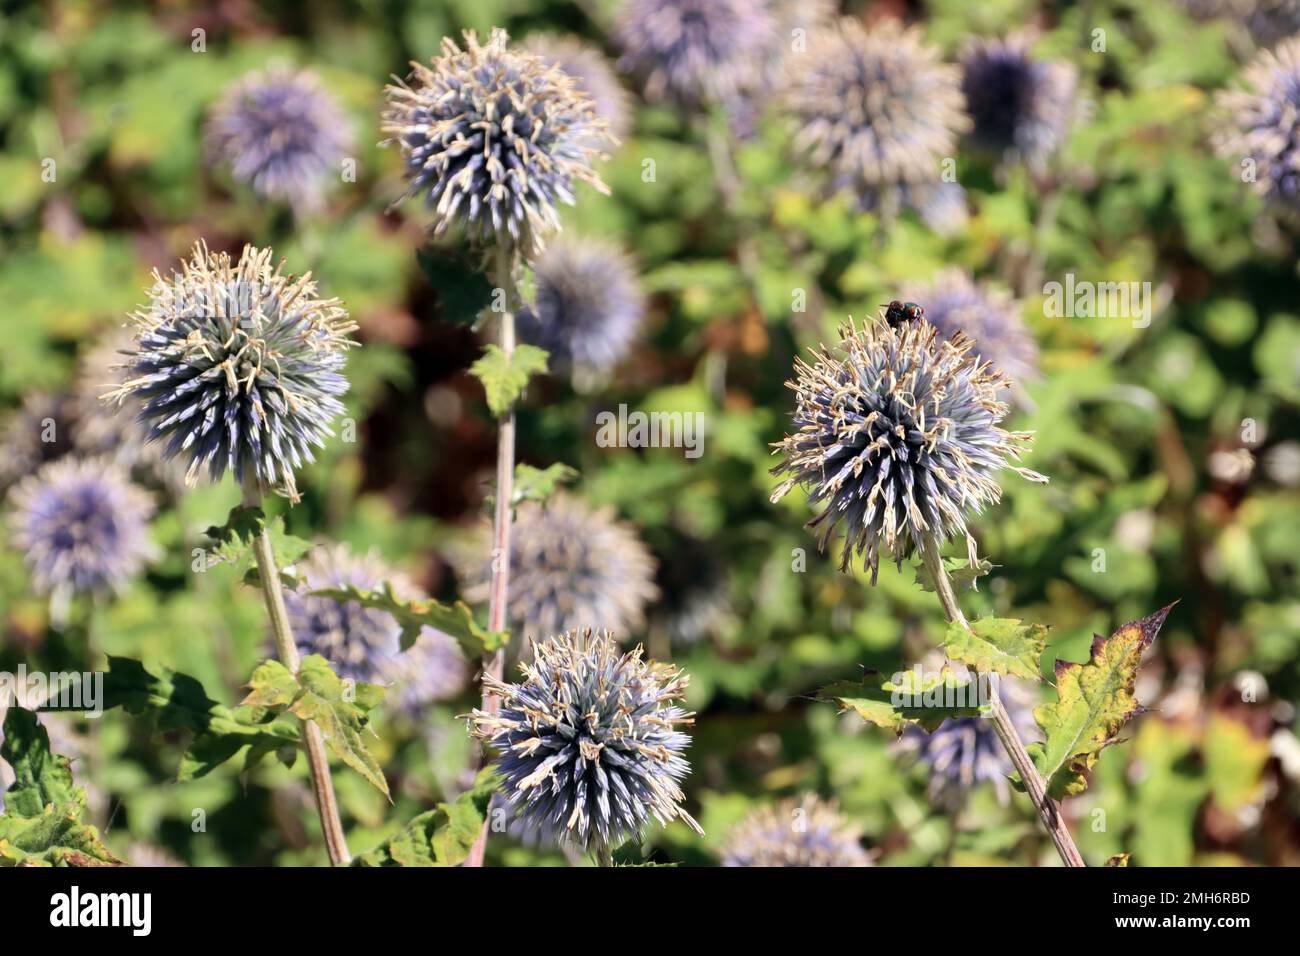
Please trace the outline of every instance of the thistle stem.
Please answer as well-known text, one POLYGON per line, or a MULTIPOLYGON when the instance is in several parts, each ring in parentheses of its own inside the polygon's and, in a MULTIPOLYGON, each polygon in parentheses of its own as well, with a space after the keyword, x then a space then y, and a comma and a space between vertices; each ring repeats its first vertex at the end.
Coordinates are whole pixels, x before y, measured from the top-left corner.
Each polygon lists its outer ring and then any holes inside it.
MULTIPOLYGON (((516 420, 513 406, 501 420, 498 439, 495 509, 493 531, 492 572, 489 602, 489 630, 497 633, 506 629, 511 546, 511 529, 516 420)), ((515 351, 514 282, 514 256, 503 249, 497 255, 495 283, 505 296, 505 310, 499 315, 500 347, 508 358, 515 351)), ((501 680, 504 670, 505 648, 485 655, 482 662, 484 677, 501 680)), ((489 829, 486 821, 464 864, 468 867, 482 867, 489 829)), ((485 682, 482 697, 482 710, 489 715, 499 713, 500 699, 487 691, 485 682)))
POLYGON ((598 867, 614 867, 613 856, 613 849, 606 845, 601 845, 596 850, 596 862, 598 867))
MULTIPOLYGON (((302 721, 303 737, 309 765, 313 791, 330 860, 332 866, 347 866, 351 859, 340 817, 324 740, 319 727, 312 721, 302 721)), ((299 656, 287 615, 279 570, 275 561, 269 534, 264 527, 253 541, 261 585, 278 655, 284 666, 296 676, 299 669, 299 656)), ((262 500, 261 490, 254 483, 245 482, 243 492, 243 502, 246 507, 259 507, 262 500)))
MULTIPOLYGON (((996 685, 991 685, 990 717, 997 735, 1013 765, 1024 783, 1025 788, 1066 867, 1082 867, 1086 865, 1068 829, 1058 805, 1047 793, 1045 782, 1032 761, 998 693, 996 685)), ((921 557, 935 584, 935 589, 948 620, 969 630, 969 625, 957 601, 947 570, 943 565, 938 542, 929 534, 920 543, 921 557)))

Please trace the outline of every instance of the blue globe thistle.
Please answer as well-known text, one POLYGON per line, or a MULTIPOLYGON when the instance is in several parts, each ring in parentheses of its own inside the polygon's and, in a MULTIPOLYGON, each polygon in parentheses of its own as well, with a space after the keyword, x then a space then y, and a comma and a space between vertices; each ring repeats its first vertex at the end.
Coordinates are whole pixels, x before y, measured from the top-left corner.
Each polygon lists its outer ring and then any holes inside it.
POLYGON ((229 469, 237 478, 297 499, 295 469, 314 460, 313 447, 322 447, 334 419, 344 410, 339 398, 349 387, 342 371, 353 325, 337 299, 319 299, 309 273, 299 278, 285 277, 272 263, 272 250, 246 246, 235 264, 226 253, 212 253, 200 242, 180 272, 166 279, 156 273, 149 304, 134 315, 137 340, 125 359, 124 381, 108 397, 118 401, 135 400, 151 440, 163 442, 165 455, 187 461, 186 482, 191 484, 203 468, 215 482, 229 469))
POLYGON ((351 147, 350 123, 339 104, 311 71, 295 72, 282 64, 244 76, 225 95, 211 113, 206 128, 207 148, 215 161, 228 165, 235 180, 250 185, 260 198, 286 202, 299 211, 315 211, 323 205, 323 198, 332 178, 339 174, 341 162, 351 147))
POLYGON ((814 794, 808 794, 796 799, 787 799, 774 806, 762 807, 751 814, 731 832, 722 851, 722 864, 727 867, 865 867, 873 864, 860 843, 860 831, 845 820, 833 802, 824 801, 814 794))
MULTIPOLYGON (((525 50, 540 57, 548 65, 557 66, 572 79, 576 88, 591 99, 597 117, 603 120, 613 140, 621 141, 627 136, 633 107, 630 96, 621 84, 610 62, 599 49, 572 36, 549 34, 535 34, 526 38, 523 45, 525 50)), ((603 148, 605 144, 597 141, 596 148, 603 148)))
POLYGON ((1078 72, 1066 61, 1036 59, 1030 52, 1031 38, 1023 32, 1003 39, 970 38, 961 53, 962 89, 973 125, 968 141, 977 149, 991 155, 1004 164, 1024 163, 1039 172, 1061 146, 1069 130, 1076 107, 1078 72))
MULTIPOLYGON (((575 496, 556 494, 545 503, 525 502, 518 508, 512 530, 508 610, 516 634, 539 639, 566 631, 578 631, 603 622, 618 624, 618 633, 634 633, 644 624, 646 603, 657 597, 654 559, 631 525, 616 520, 611 508, 592 509, 575 496)), ((473 562, 462 561, 463 572, 468 579, 467 597, 475 601, 487 598, 492 570, 478 555, 473 562)))
POLYGON ((691 738, 676 727, 693 723, 693 716, 678 705, 689 678, 671 666, 642 660, 640 648, 622 654, 608 631, 563 633, 545 642, 532 642, 533 663, 521 665, 522 682, 511 685, 485 674, 484 688, 501 699, 498 714, 474 709, 470 719, 471 734, 497 749, 503 794, 516 816, 530 829, 558 842, 597 850, 615 848, 630 839, 639 838, 652 817, 664 825, 677 818, 702 835, 699 825, 680 805, 684 797, 679 783, 690 771, 683 754, 691 738))
POLYGON ((1300 212, 1300 36, 1283 42, 1273 50, 1260 52, 1245 70, 1243 88, 1219 93, 1218 105, 1223 115, 1223 126, 1214 144, 1221 155, 1237 163, 1251 161, 1254 189, 1268 201, 1291 213, 1300 212))
POLYGON ((77 419, 78 407, 71 394, 59 392, 38 392, 25 397, 20 407, 8 415, 0 428, 0 490, 6 489, 22 478, 31 474, 42 465, 63 456, 73 448, 72 431, 77 419))
POLYGON ((963 270, 954 268, 943 271, 928 284, 904 288, 901 297, 924 305, 926 318, 947 339, 963 331, 974 343, 974 349, 980 360, 990 362, 1004 373, 1012 381, 1013 395, 1017 385, 1038 378, 1037 346, 1023 319, 1021 304, 1006 291, 982 282, 977 283, 963 270))
POLYGON ((933 183, 938 180, 941 160, 955 155, 958 136, 968 128, 957 68, 942 62, 938 50, 924 43, 918 30, 905 28, 894 20, 883 21, 869 31, 856 19, 845 18, 810 35, 806 54, 790 58, 784 105, 798 128, 795 141, 813 166, 823 170, 837 186, 856 189, 912 183, 933 183))
POLYGON ((455 696, 468 680, 468 664, 452 637, 427 626, 408 651, 401 651, 401 626, 390 613, 351 601, 340 602, 311 592, 351 586, 370 591, 388 581, 401 599, 422 599, 420 591, 373 554, 357 555, 340 545, 315 548, 296 568, 303 582, 296 590, 285 592, 285 604, 295 641, 302 655, 318 654, 328 660, 340 676, 361 683, 393 685, 386 703, 412 715, 429 703, 455 696))
POLYGON ((16 485, 10 494, 15 547, 24 555, 36 590, 49 594, 101 594, 117 592, 130 579, 139 573, 154 551, 147 531, 154 508, 150 495, 130 483, 123 471, 105 460, 65 457, 50 463, 16 485))
POLYGON ((598 239, 560 239, 548 246, 534 264, 535 303, 520 310, 517 320, 520 339, 548 350, 554 367, 609 372, 626 355, 632 344, 644 313, 644 301, 632 262, 619 247, 598 239))
POLYGON ((774 19, 765 0, 627 0, 615 33, 624 54, 618 63, 623 70, 642 76, 646 96, 653 101, 667 99, 690 109, 714 103, 730 103, 762 82, 763 70, 776 40, 774 19))
POLYGON ((797 394, 793 433, 776 446, 785 458, 772 474, 787 475, 771 496, 775 503, 798 484, 809 489, 809 504, 825 506, 807 526, 818 530, 822 549, 840 523, 847 533, 840 567, 846 571, 855 552, 862 556, 875 581, 882 546, 900 564, 930 535, 939 543, 964 536, 973 561, 976 546, 966 527, 966 517, 999 500, 1001 492, 993 474, 1008 466, 1030 480, 1047 481, 1042 475, 1008 463, 1020 457, 1032 434, 1006 431, 998 426, 1009 410, 997 394, 1009 384, 1003 373, 974 359, 971 340, 962 332, 944 341, 935 327, 921 319, 893 328, 881 320, 859 331, 850 323, 842 332, 843 355, 821 348, 812 365, 797 359, 795 380, 787 383, 797 394))
POLYGON ((605 122, 597 116, 595 104, 567 73, 532 53, 508 48, 506 31, 494 28, 487 43, 481 45, 472 31, 466 32, 464 51, 450 38, 443 39, 442 54, 428 66, 414 62, 410 82, 386 86, 388 105, 383 114, 383 129, 402 149, 409 183, 407 195, 422 194, 434 215, 435 237, 456 225, 476 244, 514 250, 531 259, 543 247, 547 234, 559 229, 558 204, 573 203, 576 184, 584 181, 602 192, 609 192, 591 166, 610 141, 605 122))

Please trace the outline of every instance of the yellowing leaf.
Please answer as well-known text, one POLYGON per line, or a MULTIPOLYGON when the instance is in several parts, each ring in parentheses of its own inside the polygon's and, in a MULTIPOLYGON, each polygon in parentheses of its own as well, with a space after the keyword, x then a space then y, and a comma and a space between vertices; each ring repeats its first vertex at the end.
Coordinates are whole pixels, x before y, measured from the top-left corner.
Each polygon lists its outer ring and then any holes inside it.
POLYGON ((485 350, 485 354, 471 366, 470 372, 483 383, 489 407, 493 414, 499 417, 506 414, 527 385, 531 375, 546 371, 548 355, 545 350, 529 345, 518 345, 510 355, 494 344, 488 344, 485 350))
POLYGON ((950 625, 944 640, 944 648, 949 658, 966 664, 980 672, 988 672, 1036 680, 1040 678, 1038 662, 1045 649, 1046 628, 1038 624, 1026 625, 1019 620, 987 617, 973 622, 968 627, 956 622, 950 625))

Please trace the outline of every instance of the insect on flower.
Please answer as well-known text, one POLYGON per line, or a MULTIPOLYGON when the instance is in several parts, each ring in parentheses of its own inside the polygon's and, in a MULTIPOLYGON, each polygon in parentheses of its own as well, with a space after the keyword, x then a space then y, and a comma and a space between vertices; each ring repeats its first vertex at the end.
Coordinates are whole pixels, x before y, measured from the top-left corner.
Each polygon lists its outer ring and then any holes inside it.
POLYGON ((914 302, 901 302, 896 299, 890 301, 887 306, 883 305, 881 307, 886 309, 885 320, 891 328, 897 328, 904 322, 925 319, 925 308, 914 302))

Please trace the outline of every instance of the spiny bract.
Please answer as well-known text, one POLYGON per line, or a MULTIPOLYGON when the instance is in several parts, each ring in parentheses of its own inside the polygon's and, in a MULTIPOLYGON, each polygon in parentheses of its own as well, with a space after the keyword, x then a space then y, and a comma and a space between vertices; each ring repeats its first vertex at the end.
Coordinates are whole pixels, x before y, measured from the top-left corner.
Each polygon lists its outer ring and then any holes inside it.
POLYGON ((470 718, 472 734, 499 750, 498 768, 503 778, 502 792, 525 825, 548 837, 585 848, 613 848, 640 836, 652 817, 664 825, 677 818, 702 834, 697 822, 679 805, 684 798, 679 783, 690 771, 683 754, 691 739, 676 726, 692 724, 693 716, 678 705, 689 679, 672 666, 642 660, 640 648, 622 654, 608 631, 564 633, 544 642, 533 642, 533 663, 521 665, 523 681, 511 685, 485 674, 484 688, 501 699, 498 714, 475 709, 470 718))
POLYGON ((507 32, 494 28, 487 43, 480 45, 474 32, 466 31, 463 51, 450 37, 443 40, 442 54, 428 66, 414 62, 410 82, 386 86, 388 105, 383 114, 383 130, 399 144, 406 162, 409 194, 423 194, 434 215, 434 233, 439 236, 456 224, 473 243, 518 251, 528 259, 538 254, 548 234, 559 229, 558 204, 573 204, 575 184, 585 181, 602 192, 608 191, 591 166, 610 142, 605 121, 597 116, 592 99, 562 70, 535 54, 507 47, 507 32))
POLYGON ((165 455, 187 460, 186 481, 192 483, 203 468, 215 482, 229 469, 242 482, 254 481, 262 490, 275 489, 296 501, 295 470, 314 459, 313 447, 322 447, 343 407, 339 399, 349 386, 342 372, 349 332, 356 328, 337 299, 319 299, 310 274, 294 279, 272 266, 272 252, 247 246, 235 264, 226 253, 211 253, 199 242, 181 271, 165 279, 155 272, 149 305, 133 315, 138 338, 124 360, 124 381, 106 397, 118 400, 134 397, 151 440, 165 442, 165 455))
MULTIPOLYGON (((943 341, 936 328, 924 320, 907 322, 896 330, 880 320, 859 331, 850 323, 842 332, 843 355, 822 348, 811 365, 799 358, 796 363, 796 379, 786 384, 798 394, 793 420, 795 431, 776 446, 785 459, 772 473, 789 475, 773 492, 775 502, 799 484, 809 489, 809 503, 825 507, 807 526, 818 529, 822 549, 841 521, 847 534, 840 567, 846 571, 855 551, 863 557, 875 581, 882 546, 901 564, 930 535, 938 544, 958 536, 965 537, 973 561, 975 545, 966 528, 966 517, 1001 498, 993 474, 1020 456, 1031 435, 997 427, 1009 409, 997 396, 1008 384, 1004 374, 972 357, 973 342, 962 333, 943 341)), ((1030 480, 1047 481, 1042 475, 1017 466, 1015 470, 1030 480)))
POLYGON ((814 794, 808 794, 796 799, 787 799, 774 806, 765 806, 753 812, 732 831, 722 851, 722 865, 729 867, 863 867, 872 865, 870 858, 859 842, 861 833, 841 815, 833 802, 824 801, 814 794))
POLYGON ((1279 43, 1276 49, 1259 53, 1244 72, 1244 88, 1220 93, 1217 103, 1222 113, 1222 128, 1214 143, 1220 154, 1236 163, 1249 164, 1254 188, 1270 202, 1293 214, 1300 211, 1300 36, 1279 43))
MULTIPOLYGON (((536 34, 525 38, 524 49, 540 57, 549 65, 557 66, 573 80, 577 88, 592 99, 596 115, 605 121, 610 134, 616 141, 624 139, 629 128, 632 110, 631 97, 621 84, 608 59, 598 48, 571 36, 552 34, 536 34)), ((604 143, 596 143, 599 148, 604 143)))

